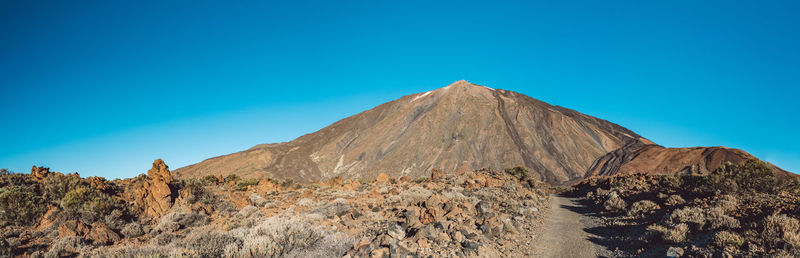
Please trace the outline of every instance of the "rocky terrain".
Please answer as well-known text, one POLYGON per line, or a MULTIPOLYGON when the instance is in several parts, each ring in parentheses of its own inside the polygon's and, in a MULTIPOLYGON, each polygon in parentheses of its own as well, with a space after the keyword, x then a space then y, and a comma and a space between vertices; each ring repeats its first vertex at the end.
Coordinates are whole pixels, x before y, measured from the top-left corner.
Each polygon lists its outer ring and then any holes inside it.
POLYGON ((426 178, 392 177, 382 173, 374 180, 343 180, 338 178, 311 184, 296 184, 289 181, 243 179, 234 174, 175 180, 163 160, 156 160, 151 171, 131 179, 108 181, 97 177, 81 178, 76 174, 51 173, 47 168, 34 167, 30 174, 4 173, 0 178, 0 256, 39 257, 92 256, 135 257, 148 256, 229 257, 389 257, 423 256, 514 257, 530 255, 532 242, 536 235, 534 228, 539 225, 548 203, 547 185, 530 176, 526 168, 518 168, 496 171, 487 169, 456 174, 432 170, 426 178))
POLYGON ((695 175, 689 172, 668 175, 646 174, 621 175, 591 178, 577 184, 566 193, 571 196, 582 197, 587 207, 582 213, 601 222, 599 226, 588 228, 587 232, 596 234, 595 242, 617 251, 613 256, 725 257, 800 257, 800 181, 797 176, 788 177, 780 171, 774 172, 771 165, 752 159, 738 164, 727 163, 704 175, 695 175))
POLYGON ((211 159, 176 170, 177 177, 196 177, 234 173, 246 178, 259 178, 263 176, 283 180, 290 179, 299 182, 313 182, 338 177, 346 179, 373 179, 381 172, 393 177, 408 176, 413 178, 423 176, 433 168, 464 172, 484 168, 500 169, 516 166, 527 166, 538 179, 553 184, 582 179, 595 160, 609 152, 634 142, 651 143, 633 132, 610 122, 582 114, 572 110, 548 104, 515 92, 475 85, 465 81, 457 81, 449 86, 428 92, 406 96, 344 119, 318 131, 298 138, 288 143, 258 145, 248 150, 211 159))

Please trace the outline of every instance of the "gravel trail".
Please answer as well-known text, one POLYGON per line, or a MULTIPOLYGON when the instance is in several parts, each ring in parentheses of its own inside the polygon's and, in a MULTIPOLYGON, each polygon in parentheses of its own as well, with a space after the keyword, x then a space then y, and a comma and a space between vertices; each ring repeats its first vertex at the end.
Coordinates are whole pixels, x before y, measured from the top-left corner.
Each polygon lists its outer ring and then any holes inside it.
POLYGON ((594 220, 581 214, 577 211, 584 209, 577 198, 569 198, 555 195, 551 195, 551 206, 545 218, 539 234, 534 242, 534 246, 533 257, 606 257, 610 252, 603 247, 589 240, 598 237, 587 232, 586 229, 594 226, 594 220))

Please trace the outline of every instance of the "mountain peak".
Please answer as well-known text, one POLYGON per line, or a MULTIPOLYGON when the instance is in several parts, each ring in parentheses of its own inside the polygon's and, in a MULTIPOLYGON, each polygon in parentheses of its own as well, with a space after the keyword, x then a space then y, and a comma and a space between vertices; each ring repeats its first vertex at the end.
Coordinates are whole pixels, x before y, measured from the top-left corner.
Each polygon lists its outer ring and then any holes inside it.
POLYGON ((467 81, 462 79, 463 80, 458 80, 450 84, 448 87, 451 86, 478 86, 467 81))
POLYGON ((502 169, 506 167, 523 166, 530 168, 537 178, 552 183, 561 183, 581 178, 596 159, 614 150, 638 140, 639 136, 625 128, 569 110, 556 108, 526 96, 473 84, 463 79, 436 90, 405 96, 402 101, 393 101, 344 119, 318 131, 287 143, 264 145, 231 155, 222 156, 176 170, 176 174, 182 176, 201 176, 217 173, 235 173, 245 178, 268 177, 282 180, 291 179, 297 182, 310 182, 337 177, 348 179, 374 179, 379 172, 393 177, 406 176, 413 178, 427 176, 434 167, 450 173, 482 168, 502 169))
POLYGON ((454 82, 444 88, 464 87, 477 87, 490 89, 492 89, 487 87, 471 83, 467 81, 462 79, 454 82))

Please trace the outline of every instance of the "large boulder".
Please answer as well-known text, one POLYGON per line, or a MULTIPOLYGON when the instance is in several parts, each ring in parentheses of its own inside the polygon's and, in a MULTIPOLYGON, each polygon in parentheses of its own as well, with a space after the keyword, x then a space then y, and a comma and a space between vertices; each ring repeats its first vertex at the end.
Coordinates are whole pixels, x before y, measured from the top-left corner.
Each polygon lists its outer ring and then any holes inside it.
POLYGON ((162 159, 158 159, 154 161, 152 168, 147 173, 147 177, 143 180, 130 184, 126 193, 131 201, 135 204, 147 215, 154 217, 159 217, 167 213, 174 203, 175 200, 178 196, 178 191, 172 186, 173 178, 168 167, 162 159))

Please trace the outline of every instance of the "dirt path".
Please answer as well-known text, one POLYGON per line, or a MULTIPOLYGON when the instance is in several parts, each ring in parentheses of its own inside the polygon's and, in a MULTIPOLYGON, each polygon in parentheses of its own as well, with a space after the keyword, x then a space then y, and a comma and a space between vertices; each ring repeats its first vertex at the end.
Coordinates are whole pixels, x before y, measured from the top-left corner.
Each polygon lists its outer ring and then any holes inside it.
POLYGON ((545 218, 539 235, 534 242, 534 257, 598 257, 607 256, 608 251, 603 247, 596 244, 589 240, 591 237, 598 237, 584 231, 591 226, 592 220, 576 212, 583 207, 577 199, 551 195, 551 208, 545 218))

